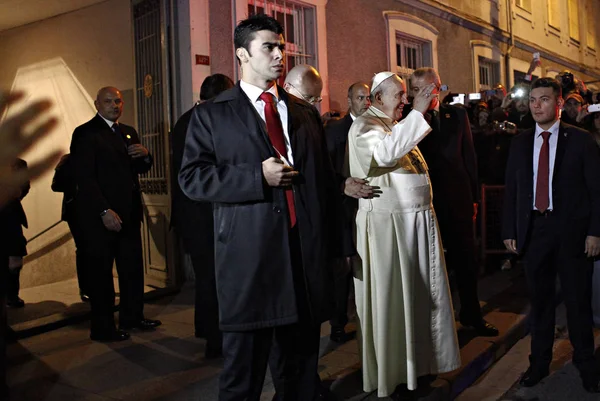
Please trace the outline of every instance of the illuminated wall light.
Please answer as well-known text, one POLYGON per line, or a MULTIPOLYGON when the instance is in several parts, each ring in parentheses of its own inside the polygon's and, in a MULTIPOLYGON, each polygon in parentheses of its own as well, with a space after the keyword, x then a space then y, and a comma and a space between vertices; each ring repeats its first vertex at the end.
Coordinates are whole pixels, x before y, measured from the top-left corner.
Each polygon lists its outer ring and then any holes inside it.
MULTIPOLYGON (((22 90, 26 92, 28 101, 43 98, 50 98, 55 105, 51 113, 59 118, 59 124, 52 137, 46 138, 25 154, 24 159, 29 162, 38 159, 50 149, 61 149, 68 154, 72 135, 75 128, 93 117, 96 112, 92 98, 83 87, 69 68, 62 58, 58 57, 19 68, 12 85, 13 90, 22 90)), ((22 202, 29 221, 29 229, 25 230, 25 236, 29 239, 60 221, 61 215, 62 194, 52 192, 51 187, 53 171, 42 177, 32 185, 30 193, 22 202)), ((36 248, 41 247, 55 239, 48 237, 45 241, 43 235, 37 243, 36 248)), ((22 102, 7 111, 6 116, 16 112, 23 106, 22 102)))

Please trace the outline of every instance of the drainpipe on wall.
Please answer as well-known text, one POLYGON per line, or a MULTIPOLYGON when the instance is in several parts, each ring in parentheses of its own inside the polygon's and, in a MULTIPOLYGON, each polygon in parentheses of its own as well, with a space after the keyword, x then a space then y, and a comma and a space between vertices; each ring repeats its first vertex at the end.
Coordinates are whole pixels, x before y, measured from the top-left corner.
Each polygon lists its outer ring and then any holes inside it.
POLYGON ((511 72, 510 71, 510 63, 511 53, 514 47, 514 38, 512 18, 513 2, 515 0, 507 0, 507 23, 509 34, 509 46, 506 53, 505 58, 505 83, 508 91, 509 89, 511 72))

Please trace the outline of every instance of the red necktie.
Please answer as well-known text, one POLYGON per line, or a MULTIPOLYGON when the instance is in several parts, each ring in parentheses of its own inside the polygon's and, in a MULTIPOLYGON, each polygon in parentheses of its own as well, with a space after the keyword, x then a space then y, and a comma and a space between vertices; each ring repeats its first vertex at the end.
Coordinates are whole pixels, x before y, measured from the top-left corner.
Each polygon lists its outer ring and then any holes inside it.
POLYGON ((537 176, 535 206, 537 210, 543 213, 548 209, 549 205, 549 147, 549 138, 552 133, 545 131, 541 133, 543 139, 543 143, 540 151, 537 174, 537 176))
MULTIPOLYGON (((287 149, 285 143, 282 124, 274 101, 274 96, 267 92, 263 92, 259 98, 265 102, 264 110, 267 130, 271 142, 280 155, 287 159, 287 149)), ((294 227, 296 223, 296 217, 294 199, 292 188, 284 191, 286 195, 291 226, 294 227)))

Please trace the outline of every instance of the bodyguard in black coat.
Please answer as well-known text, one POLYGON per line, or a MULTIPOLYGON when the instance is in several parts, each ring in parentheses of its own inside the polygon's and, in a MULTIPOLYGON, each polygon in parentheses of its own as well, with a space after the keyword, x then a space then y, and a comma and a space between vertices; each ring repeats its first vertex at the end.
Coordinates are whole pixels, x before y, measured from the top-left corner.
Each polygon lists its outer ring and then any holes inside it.
POLYGON ((90 283, 89 288, 92 313, 91 338, 98 341, 117 341, 126 339, 130 336, 123 330, 135 328, 149 331, 161 323, 143 318, 144 275, 140 226, 142 219, 142 205, 138 174, 146 172, 152 167, 152 158, 146 148, 142 145, 134 128, 118 122, 123 106, 121 93, 117 88, 107 87, 99 90, 95 104, 99 113, 88 122, 76 128, 73 134, 71 146, 71 155, 77 190, 74 209, 78 223, 85 261, 84 266, 89 270, 85 277, 90 283), (116 330, 113 317, 113 311, 115 296, 112 273, 112 267, 115 260, 119 277, 120 302, 119 325, 121 330, 116 330))
MULTIPOLYGON (((219 327, 218 307, 215 280, 213 214, 211 202, 192 201, 182 192, 177 179, 183 156, 186 135, 191 117, 195 106, 180 117, 173 128, 171 138, 173 183, 172 188, 171 223, 183 244, 185 252, 190 255, 195 275, 195 299, 194 316, 195 336, 206 338, 205 357, 216 357, 222 355, 222 337, 219 327)), ((220 93, 234 86, 233 80, 222 74, 215 74, 208 77, 203 81, 200 91, 200 102, 212 99, 220 93)))
MULTIPOLYGON (((334 283, 335 301, 335 309, 333 317, 330 321, 331 327, 330 340, 342 343, 350 338, 345 332, 344 328, 348 321, 347 311, 348 307, 348 299, 352 283, 352 263, 351 258, 357 254, 354 237, 356 212, 358 205, 357 199, 347 196, 342 196, 342 216, 335 235, 340 236, 343 258, 339 258, 334 261, 334 269, 335 279, 334 283)), ((327 147, 335 172, 341 177, 349 177, 349 172, 347 151, 348 133, 355 118, 363 114, 371 104, 369 99, 370 89, 366 83, 356 82, 348 88, 348 112, 342 119, 331 121, 325 125, 325 132, 327 147)))
POLYGON ((530 98, 530 107, 537 124, 535 129, 523 132, 513 139, 507 166, 503 222, 503 238, 508 251, 523 254, 531 304, 530 322, 532 339, 531 344, 530 366, 521 379, 522 386, 533 386, 548 375, 554 339, 555 309, 554 295, 556 274, 560 277, 562 294, 567 311, 569 337, 574 349, 573 362, 580 372, 584 388, 589 392, 599 392, 597 367, 594 358, 594 343, 591 304, 592 258, 600 254, 600 154, 591 134, 559 121, 558 116, 563 103, 560 84, 552 78, 540 78, 533 83, 530 98))
MULTIPOLYGON (((431 102, 431 108, 425 115, 433 130, 418 146, 428 166, 433 194, 433 203, 446 253, 447 267, 455 272, 457 286, 461 305, 459 317, 461 325, 474 328, 479 336, 498 336, 498 330, 482 318, 477 291, 477 282, 478 270, 476 260, 475 235, 473 225, 473 219, 475 212, 475 204, 478 200, 477 162, 469 120, 465 109, 451 105, 439 104, 439 111, 434 110, 437 102, 431 102)), ((415 95, 424 87, 431 83, 436 82, 439 92, 440 78, 434 68, 422 68, 416 70, 411 77, 410 84, 411 94, 415 95)))
POLYGON ((183 192, 193 200, 213 202, 215 239, 216 277, 221 327, 223 334, 224 369, 220 381, 220 400, 259 400, 271 345, 281 356, 283 376, 275 379, 276 392, 291 400, 313 400, 317 392, 317 370, 320 323, 329 318, 331 310, 330 287, 328 219, 334 214, 333 205, 339 191, 327 152, 320 117, 314 107, 288 94, 274 83, 283 71, 283 29, 274 18, 261 15, 240 22, 234 34, 237 56, 242 66, 242 80, 234 88, 195 108, 189 126, 179 180, 183 192))

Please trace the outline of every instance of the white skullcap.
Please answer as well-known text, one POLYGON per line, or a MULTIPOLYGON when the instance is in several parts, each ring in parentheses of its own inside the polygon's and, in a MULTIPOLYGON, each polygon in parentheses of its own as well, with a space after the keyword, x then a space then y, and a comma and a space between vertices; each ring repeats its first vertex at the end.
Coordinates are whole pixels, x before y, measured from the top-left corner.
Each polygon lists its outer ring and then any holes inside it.
POLYGON ((372 92, 384 81, 389 78, 397 74, 394 73, 389 71, 383 71, 385 72, 380 72, 376 74, 375 75, 372 82, 371 91, 372 92))

